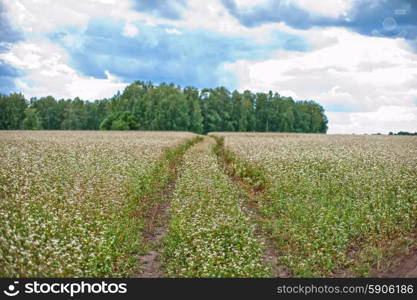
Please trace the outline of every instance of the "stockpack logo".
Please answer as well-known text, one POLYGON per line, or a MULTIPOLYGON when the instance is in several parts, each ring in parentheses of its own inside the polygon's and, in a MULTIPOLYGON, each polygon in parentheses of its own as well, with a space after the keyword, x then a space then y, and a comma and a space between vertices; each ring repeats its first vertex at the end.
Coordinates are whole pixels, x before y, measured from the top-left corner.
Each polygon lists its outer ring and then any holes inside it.
POLYGON ((21 292, 17 289, 17 285, 20 283, 18 281, 14 281, 13 284, 10 284, 7 289, 3 291, 6 296, 12 297, 17 295, 21 292))

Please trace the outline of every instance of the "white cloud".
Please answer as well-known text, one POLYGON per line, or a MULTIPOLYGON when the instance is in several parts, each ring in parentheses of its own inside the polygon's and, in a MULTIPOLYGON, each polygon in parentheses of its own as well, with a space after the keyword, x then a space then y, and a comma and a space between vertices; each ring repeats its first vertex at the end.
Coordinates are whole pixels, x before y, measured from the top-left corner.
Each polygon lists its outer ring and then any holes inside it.
POLYGON ((381 133, 386 134, 390 132, 406 131, 413 132, 417 132, 417 107, 391 106, 382 106, 373 112, 358 112, 354 113, 338 112, 328 112, 327 114, 329 121, 333 124, 330 128, 328 133, 344 133, 348 134, 353 133, 359 134, 368 133, 381 133))
MULTIPOLYGON (((292 91, 296 93, 298 99, 312 99, 327 107, 347 107, 351 110, 369 114, 375 113, 379 116, 387 116, 387 110, 379 111, 383 107, 397 107, 409 108, 412 113, 416 115, 417 83, 417 55, 411 51, 403 39, 395 39, 368 37, 339 28, 330 28, 326 29, 314 29, 304 32, 307 39, 313 38, 314 50, 307 52, 285 51, 278 51, 273 58, 262 61, 241 60, 224 66, 227 70, 235 72, 239 79, 239 90, 249 89, 257 91, 292 91)), ((332 117, 329 122, 330 132, 345 131, 344 127, 357 130, 363 122, 354 118, 361 118, 365 115, 349 113, 351 127, 340 124, 341 118, 332 117)), ((391 120, 389 124, 398 122, 400 128, 401 122, 391 120)), ((400 115, 396 109, 393 114, 400 115)))
MULTIPOLYGON (((310 0, 285 0, 287 1, 271 2, 280 5, 288 5, 292 4, 292 3, 305 10, 312 13, 323 16, 335 18, 346 15, 347 13, 352 7, 354 3, 354 0, 322 0, 318 1, 310 0)), ((272 1, 269 0, 235 0, 237 7, 241 9, 249 9, 253 8, 258 5, 262 6, 272 1)))
MULTIPOLYGON (((214 0, 210 1, 188 1, 187 5, 187 9, 183 11, 182 20, 164 20, 164 24, 169 24, 178 27, 184 27, 190 29, 202 29, 211 31, 226 35, 236 35, 246 37, 255 42, 264 42, 272 38, 271 32, 279 30, 283 32, 295 34, 302 32, 302 31, 294 29, 282 23, 271 23, 249 28, 243 25, 233 16, 231 16, 220 0, 214 0)), ((250 6, 263 3, 268 0, 249 1, 251 0, 241 0, 237 5, 250 6)))
POLYGON ((57 29, 57 27, 70 25, 85 28, 92 18, 112 18, 129 22, 140 20, 147 20, 150 18, 131 9, 131 0, 85 0, 81 1, 65 0, 56 1, 54 0, 15 0, 4 2, 7 7, 8 14, 15 26, 26 32, 42 33, 52 31, 57 29))
POLYGON ((72 8, 70 8, 57 1, 50 1, 40 0, 36 1, 20 0, 14 1, 6 1, 6 5, 8 6, 8 11, 14 24, 26 32, 50 31, 55 29, 58 26, 71 25, 84 27, 87 23, 89 18, 87 14, 81 13, 72 8))
POLYGON ((282 96, 288 97, 292 97, 293 99, 297 99, 297 95, 294 91, 290 90, 282 90, 278 93, 282 96))
POLYGON ((268 2, 268 0, 235 0, 236 5, 240 8, 245 8, 252 7, 257 5, 264 4, 268 2))
POLYGON ((243 26, 233 17, 229 15, 226 9, 223 5, 219 0, 215 0, 207 2, 201 1, 188 1, 188 9, 183 12, 183 20, 177 21, 173 23, 186 27, 191 28, 201 28, 221 33, 229 33, 234 32, 239 28, 243 28, 243 26))
POLYGON ((166 28, 165 31, 166 33, 176 35, 181 35, 182 33, 182 32, 175 28, 166 28))
POLYGON ((346 15, 347 12, 352 8, 354 0, 322 0, 318 1, 306 0, 295 0, 295 3, 300 7, 310 12, 320 15, 329 17, 336 18, 342 15, 346 15))
POLYGON ((127 37, 134 37, 138 34, 139 30, 138 29, 135 25, 128 23, 124 26, 122 34, 127 37))
MULTIPOLYGON (((171 20, 157 17, 133 10, 133 0, 85 0, 81 1, 65 0, 15 0, 6 2, 8 14, 15 26, 25 32, 42 33, 53 31, 59 27, 69 25, 76 26, 82 30, 86 28, 90 20, 95 18, 112 19, 122 21, 126 24, 122 34, 133 37, 136 31, 132 27, 135 22, 144 22, 147 26, 168 25, 178 28, 182 27, 192 29, 203 29, 225 34, 245 36, 255 41, 264 41, 271 38, 270 34, 271 30, 278 30, 291 33, 298 33, 303 31, 293 29, 283 23, 266 24, 252 28, 245 27, 234 17, 230 15, 220 0, 213 0, 208 2, 200 1, 188 1, 187 8, 182 13, 182 20, 171 20)), ((252 1, 246 0, 241 0, 240 5, 252 5, 265 2, 265 0, 252 1)))
POLYGON ((17 79, 15 83, 18 88, 27 98, 51 95, 57 98, 74 98, 78 96, 86 100, 94 100, 112 96, 119 90, 123 90, 127 85, 108 72, 106 72, 107 79, 99 79, 91 77, 83 76, 70 67, 67 62, 68 58, 64 50, 52 43, 46 40, 32 40, 15 44, 9 52, 0 54, 0 59, 26 73, 26 75, 17 79))

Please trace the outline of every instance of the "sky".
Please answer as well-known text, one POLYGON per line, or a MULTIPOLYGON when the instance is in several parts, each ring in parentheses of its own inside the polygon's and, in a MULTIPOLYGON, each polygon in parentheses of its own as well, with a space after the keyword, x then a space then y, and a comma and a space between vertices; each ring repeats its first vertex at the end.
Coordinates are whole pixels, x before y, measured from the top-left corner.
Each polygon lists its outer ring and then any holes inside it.
POLYGON ((300 100, 313 100, 322 105, 329 120, 329 133, 383 133, 402 131, 417 131, 417 0, 320 0, 246 0, 82 0, 0 0, 0 93, 22 92, 27 98, 51 95, 59 99, 79 97, 86 100, 92 100, 110 97, 136 80, 173 83, 178 85, 205 88, 224 86, 230 90, 261 92, 271 91, 300 100))

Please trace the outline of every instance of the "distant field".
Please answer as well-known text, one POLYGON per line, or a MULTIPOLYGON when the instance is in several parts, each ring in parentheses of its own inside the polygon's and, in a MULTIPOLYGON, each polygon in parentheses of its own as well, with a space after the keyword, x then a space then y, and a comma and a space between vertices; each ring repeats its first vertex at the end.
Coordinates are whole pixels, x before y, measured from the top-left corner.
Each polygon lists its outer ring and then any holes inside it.
POLYGON ((9 131, 1 131, 0 137, 0 276, 50 276, 126 276, 136 264, 135 256, 129 253, 143 249, 141 235, 143 220, 134 214, 140 216, 141 204, 138 200, 149 192, 153 187, 153 176, 161 176, 154 169, 158 160, 163 155, 166 148, 175 146, 194 136, 190 133, 141 132, 9 131))
POLYGON ((205 137, 186 132, 96 131, 0 131, 0 277, 229 277, 312 276, 334 277, 343 276, 382 276, 398 264, 396 257, 404 257, 408 250, 416 247, 417 205, 417 138, 397 136, 363 136, 267 133, 213 133, 205 137))
POLYGON ((258 204, 265 218, 264 222, 279 251, 279 263, 285 266, 296 276, 368 276, 389 266, 385 260, 386 256, 395 254, 396 248, 417 242, 410 235, 417 229, 417 138, 413 137, 286 134, 216 133, 215 135, 225 137, 225 146, 238 156, 234 166, 235 172, 253 184, 258 180, 265 185, 264 196, 258 204), (245 173, 245 167, 249 167, 252 173, 245 173))

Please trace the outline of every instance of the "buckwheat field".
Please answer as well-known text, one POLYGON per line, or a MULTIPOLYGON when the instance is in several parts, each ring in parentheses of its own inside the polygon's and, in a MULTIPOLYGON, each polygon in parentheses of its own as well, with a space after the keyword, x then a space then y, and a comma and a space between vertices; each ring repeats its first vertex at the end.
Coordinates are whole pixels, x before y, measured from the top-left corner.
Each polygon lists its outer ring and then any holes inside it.
MULTIPOLYGON (((2 131, 0 135, 0 277, 356 277, 385 276, 405 261, 409 266, 417 257, 408 255, 416 253, 417 199, 417 138, 410 136, 372 136, 266 133, 214 133, 204 136, 183 132, 99 131, 2 131)), ((397 276, 413 276, 417 270, 414 266, 409 273, 391 273, 397 276)))
POLYGON ((234 162, 234 173, 246 175, 248 169, 257 171, 245 179, 253 184, 258 180, 266 188, 258 203, 264 218, 262 225, 266 228, 279 252, 278 262, 288 268, 294 276, 368 276, 389 267, 389 261, 384 260, 390 255, 397 255, 398 248, 415 244, 414 232, 417 224, 417 139, 413 137, 389 136, 359 136, 337 135, 218 133, 217 136, 225 136, 225 147, 238 157, 234 162))
POLYGON ((126 276, 136 263, 135 256, 130 253, 143 248, 140 232, 144 224, 140 214, 141 204, 138 200, 151 190, 152 176, 160 175, 153 171, 158 160, 163 154, 165 149, 181 143, 194 134, 188 133, 140 132, 37 132, 12 131, 0 133, 0 276, 56 277, 101 276, 126 276))

